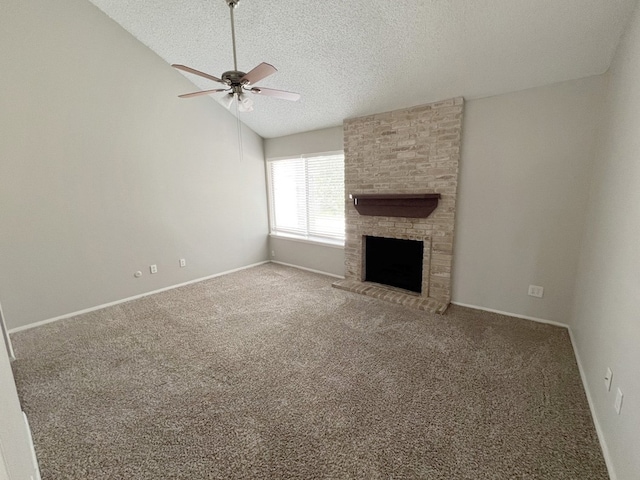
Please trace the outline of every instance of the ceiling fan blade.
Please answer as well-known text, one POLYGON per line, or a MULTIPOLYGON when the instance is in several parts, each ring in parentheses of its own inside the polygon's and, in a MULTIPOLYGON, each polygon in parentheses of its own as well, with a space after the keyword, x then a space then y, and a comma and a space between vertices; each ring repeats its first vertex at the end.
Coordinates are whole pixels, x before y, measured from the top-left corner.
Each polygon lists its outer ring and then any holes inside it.
POLYGON ((224 92, 228 90, 229 89, 213 89, 211 90, 206 90, 200 91, 184 94, 177 96, 180 98, 188 98, 203 95, 208 95, 214 93, 224 92))
POLYGON ((250 89, 251 92, 256 94, 274 97, 278 98, 292 101, 296 101, 300 99, 301 95, 297 93, 290 92, 260 87, 254 87, 250 89))
POLYGON ((214 81, 220 83, 226 84, 227 83, 218 78, 208 74, 183 65, 177 64, 172 64, 172 68, 173 67, 179 70, 180 70, 200 76, 214 81))
POLYGON ((254 68, 249 72, 242 77, 241 82, 249 84, 254 84, 259 81, 277 72, 277 69, 273 66, 267 63, 263 62, 254 68))

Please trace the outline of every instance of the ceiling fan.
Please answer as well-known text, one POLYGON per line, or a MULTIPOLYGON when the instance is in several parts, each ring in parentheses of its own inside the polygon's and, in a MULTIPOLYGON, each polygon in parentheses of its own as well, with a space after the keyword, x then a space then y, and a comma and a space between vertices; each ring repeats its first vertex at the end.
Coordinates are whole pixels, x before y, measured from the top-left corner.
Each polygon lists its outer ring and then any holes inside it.
POLYGON ((226 0, 230 10, 234 65, 234 69, 223 73, 221 79, 184 65, 176 64, 171 65, 177 69, 203 77, 218 83, 224 84, 225 88, 205 90, 179 95, 180 98, 187 98, 215 93, 228 92, 220 102, 229 109, 235 98, 238 103, 238 110, 242 112, 249 112, 253 110, 253 100, 246 93, 268 96, 292 101, 296 101, 301 98, 300 94, 285 91, 253 86, 257 82, 277 72, 276 68, 269 64, 263 62, 247 73, 238 70, 237 63, 234 17, 234 10, 240 0, 226 0))

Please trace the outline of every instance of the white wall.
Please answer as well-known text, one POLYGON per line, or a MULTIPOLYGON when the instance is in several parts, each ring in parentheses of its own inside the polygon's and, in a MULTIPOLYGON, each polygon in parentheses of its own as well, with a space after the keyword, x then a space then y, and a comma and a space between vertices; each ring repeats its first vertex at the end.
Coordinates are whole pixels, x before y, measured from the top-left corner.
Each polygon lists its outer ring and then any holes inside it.
POLYGON ((281 137, 265 139, 264 144, 266 158, 293 157, 297 155, 342 151, 344 147, 343 138, 343 126, 334 127, 281 137))
MULTIPOLYGON (((339 276, 344 276, 344 247, 339 247, 313 244, 271 235, 269 245, 272 260, 282 262, 324 272, 339 276)), ((336 127, 264 140, 266 158, 294 157, 299 155, 343 151, 343 127, 336 127)))
POLYGON ((0 56, 5 64, 0 82, 0 297, 9 327, 16 327, 268 259, 267 215, 262 138, 243 127, 244 158, 239 158, 237 125, 234 117, 211 98, 178 99, 176 95, 196 89, 192 84, 86 0, 3 0, 0 18, 0 56), (157 263, 160 272, 150 276, 148 266, 157 263), (187 258, 188 268, 178 268, 178 258, 187 258), (132 276, 137 269, 145 273, 139 280, 132 276))
POLYGON ((609 88, 602 139, 598 148, 587 214, 588 219, 580 259, 575 306, 571 323, 573 334, 599 424, 603 433, 618 480, 636 480, 640 478, 640 124, 640 9, 636 11, 618 50, 610 71, 609 88), (623 409, 619 417, 614 410, 615 390, 620 387, 624 394, 623 409), (610 393, 605 390, 603 379, 607 366, 613 370, 613 383, 610 393))
POLYGON ((17 480, 27 480, 31 478, 36 478, 36 468, 33 463, 31 451, 31 440, 24 419, 19 402, 10 365, 8 353, 4 342, 0 342, 0 412, 0 469, 0 480, 6 479, 17 480))
POLYGON ((9 478, 5 460, 2 452, 0 450, 0 480, 9 480, 9 478))
POLYGON ((345 265, 344 246, 339 246, 325 245, 317 243, 311 243, 283 237, 270 236, 271 259, 277 262, 300 266, 309 269, 330 274, 339 277, 344 277, 345 265))
POLYGON ((564 323, 569 321, 580 245, 582 237, 589 184, 606 79, 603 75, 498 96, 468 101, 465 105, 462 152, 460 164, 454 254, 453 301, 516 314, 564 323), (538 299, 527 295, 529 284, 544 286, 544 298, 538 299))

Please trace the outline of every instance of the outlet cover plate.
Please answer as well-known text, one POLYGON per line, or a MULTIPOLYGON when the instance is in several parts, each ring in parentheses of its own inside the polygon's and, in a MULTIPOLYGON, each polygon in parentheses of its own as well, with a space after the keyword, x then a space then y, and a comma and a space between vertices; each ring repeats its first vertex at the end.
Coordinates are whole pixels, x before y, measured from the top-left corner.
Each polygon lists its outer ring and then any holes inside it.
POLYGON ((606 374, 604 378, 606 389, 607 387, 607 391, 610 391, 611 389, 612 378, 613 374, 611 369, 609 368, 607 368, 606 374))
POLYGON ((541 298, 543 297, 544 288, 542 286, 530 285, 529 284, 528 295, 531 296, 541 298))
POLYGON ((617 390, 615 403, 614 406, 615 409, 617 414, 620 415, 623 399, 623 394, 619 387, 617 390))

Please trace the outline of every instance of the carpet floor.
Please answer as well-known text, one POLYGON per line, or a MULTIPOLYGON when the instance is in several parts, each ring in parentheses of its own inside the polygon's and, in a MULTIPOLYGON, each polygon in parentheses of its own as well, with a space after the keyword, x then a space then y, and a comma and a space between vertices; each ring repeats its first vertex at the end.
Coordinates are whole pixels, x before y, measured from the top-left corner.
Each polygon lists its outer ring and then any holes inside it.
POLYGON ((328 277, 274 264, 267 264, 13 334, 17 360, 13 366, 19 393, 32 428, 43 479, 578 479, 608 478, 567 331, 561 328, 453 306, 442 317, 332 288, 328 277))

